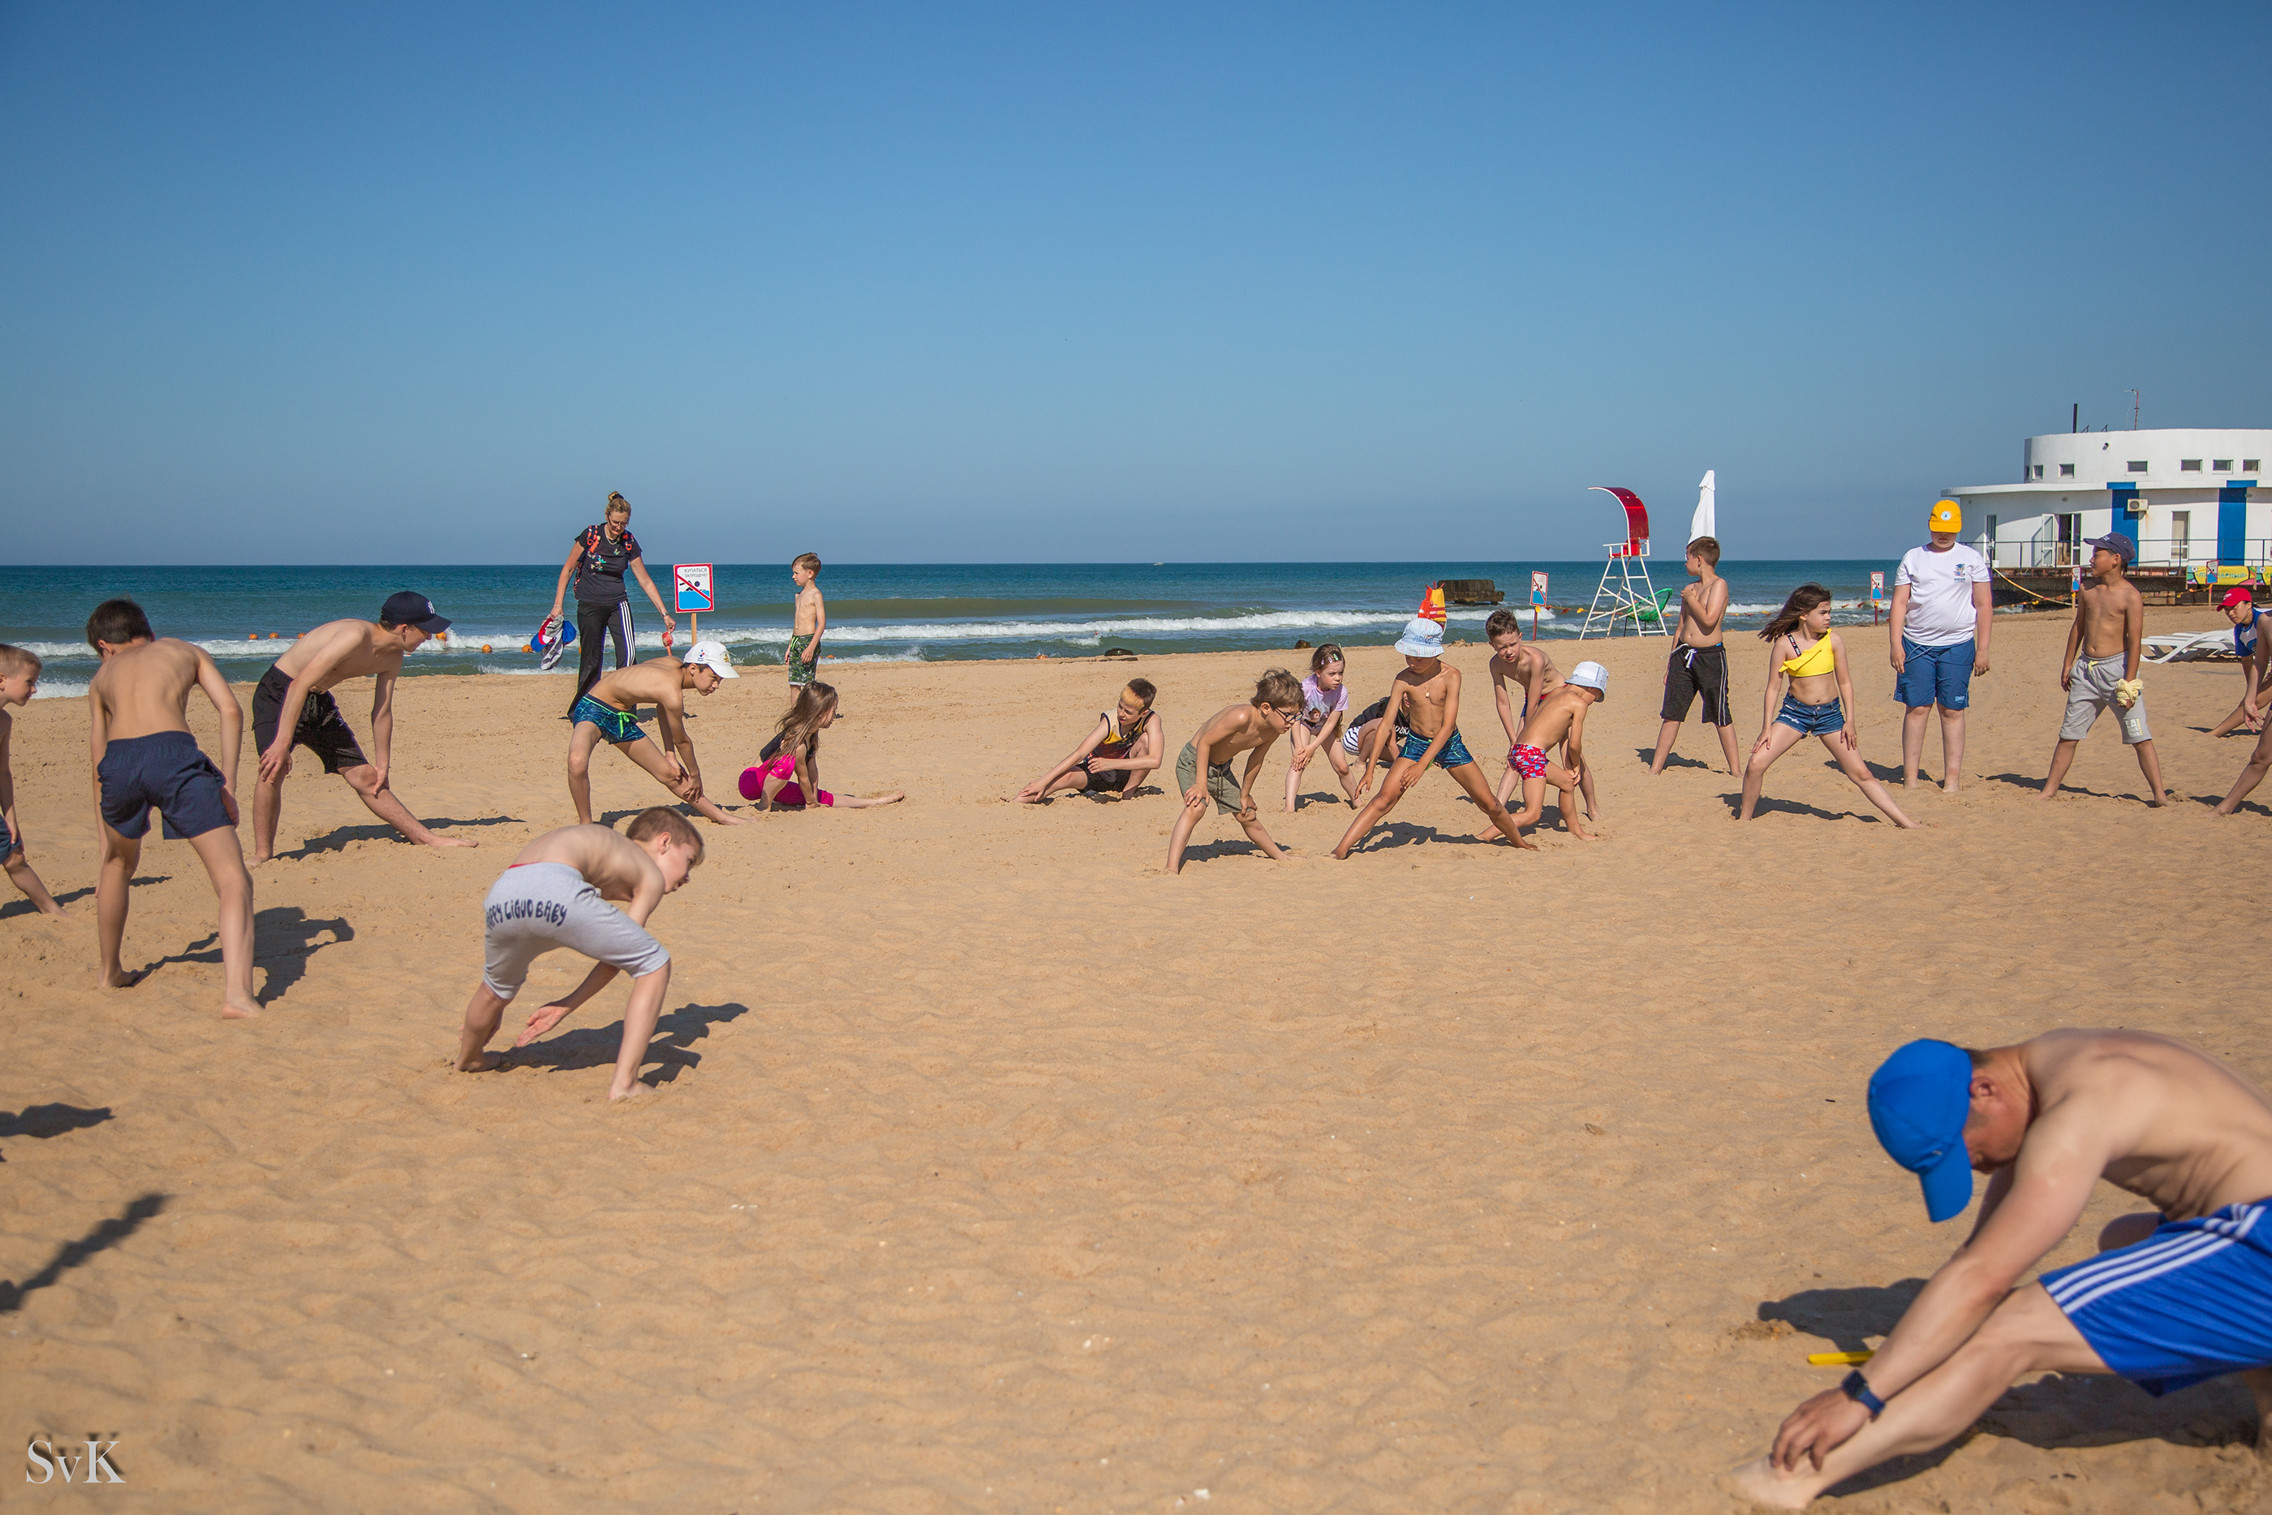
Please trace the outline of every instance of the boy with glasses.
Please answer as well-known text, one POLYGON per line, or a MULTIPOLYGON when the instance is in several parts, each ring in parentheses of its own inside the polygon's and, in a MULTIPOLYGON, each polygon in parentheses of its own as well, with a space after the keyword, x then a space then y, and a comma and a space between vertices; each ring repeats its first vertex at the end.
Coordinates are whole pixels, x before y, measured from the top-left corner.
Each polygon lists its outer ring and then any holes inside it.
POLYGON ((1284 669, 1270 669, 1262 675, 1249 702, 1226 707, 1203 724, 1181 752, 1176 777, 1185 797, 1171 837, 1167 872, 1180 873, 1185 847, 1211 796, 1219 813, 1235 816, 1250 839, 1272 860, 1284 861, 1287 857, 1259 822, 1250 788, 1270 746, 1299 720, 1303 700, 1300 682, 1284 669), (1230 759, 1242 751, 1251 753, 1239 780, 1231 776, 1230 759))

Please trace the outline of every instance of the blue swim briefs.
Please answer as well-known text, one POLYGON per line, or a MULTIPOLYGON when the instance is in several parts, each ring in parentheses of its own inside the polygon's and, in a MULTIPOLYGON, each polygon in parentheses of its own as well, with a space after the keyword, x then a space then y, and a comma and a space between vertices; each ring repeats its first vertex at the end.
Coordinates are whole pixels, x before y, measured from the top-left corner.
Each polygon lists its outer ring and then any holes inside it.
MULTIPOLYGON (((1472 763, 1474 759, 1465 747, 1459 732, 1455 728, 1437 755, 1436 764, 1445 769, 1472 763)), ((1414 731, 1405 736, 1400 752, 1403 758, 1417 762, 1425 753, 1433 740, 1414 731)))
POLYGON ((2234 1204, 2201 1219, 2163 1223, 2145 1240, 2042 1275, 2039 1281, 2108 1368, 2156 1396, 2228 1373, 2272 1364, 2272 1222, 2265 1219, 2272 1201, 2234 1204))
POLYGON ((632 712, 618 710, 587 694, 578 698, 570 713, 572 724, 590 723, 598 727, 603 737, 612 744, 621 745, 641 740, 645 735, 632 712))
POLYGON ((1804 734, 1833 735, 1842 730, 1846 724, 1841 701, 1834 700, 1819 706, 1808 706, 1786 693, 1786 698, 1776 716, 1776 723, 1786 725, 1804 734))
POLYGON ((1938 705, 1945 710, 1962 711, 1968 707, 1970 682, 1975 662, 1975 639, 1968 638, 1957 644, 1927 647, 1903 637, 1904 668, 1896 680, 1895 695, 1906 706, 1913 709, 1938 705))
POLYGON ((165 731, 139 737, 109 739, 97 769, 102 820, 113 830, 130 839, 140 839, 149 830, 149 812, 154 805, 161 813, 165 838, 187 840, 217 829, 234 828, 223 799, 223 778, 187 731, 165 731))

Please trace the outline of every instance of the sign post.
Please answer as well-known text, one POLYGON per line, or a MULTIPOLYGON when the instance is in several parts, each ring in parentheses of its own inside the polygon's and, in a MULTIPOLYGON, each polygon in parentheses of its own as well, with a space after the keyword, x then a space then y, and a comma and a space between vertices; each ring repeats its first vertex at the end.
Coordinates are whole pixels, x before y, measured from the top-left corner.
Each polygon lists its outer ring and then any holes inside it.
POLYGON ((692 617, 692 634, 690 640, 700 640, 699 613, 714 610, 713 565, 709 563, 674 565, 675 609, 692 617))
POLYGON ((1531 574, 1531 602, 1533 609, 1533 641, 1538 638, 1538 611, 1545 603, 1548 590, 1549 577, 1547 572, 1542 570, 1533 570, 1531 574))
POLYGON ((1871 598, 1873 610, 1873 627, 1878 624, 1881 604, 1884 598, 1885 576, 1883 571, 1871 571, 1871 598))

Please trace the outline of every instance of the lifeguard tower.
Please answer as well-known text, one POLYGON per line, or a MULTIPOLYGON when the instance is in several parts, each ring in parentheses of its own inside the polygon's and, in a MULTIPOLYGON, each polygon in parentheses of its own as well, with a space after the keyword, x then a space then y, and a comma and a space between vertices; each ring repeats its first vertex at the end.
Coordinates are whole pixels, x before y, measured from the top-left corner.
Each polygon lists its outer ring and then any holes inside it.
POLYGON ((1579 637, 1580 641, 1597 632, 1609 637, 1626 624, 1639 635, 1667 634, 1663 607, 1647 571, 1650 535, 1646 505, 1632 490, 1610 486, 1589 486, 1614 496, 1624 509, 1628 529, 1625 541, 1606 544, 1606 567, 1579 637))

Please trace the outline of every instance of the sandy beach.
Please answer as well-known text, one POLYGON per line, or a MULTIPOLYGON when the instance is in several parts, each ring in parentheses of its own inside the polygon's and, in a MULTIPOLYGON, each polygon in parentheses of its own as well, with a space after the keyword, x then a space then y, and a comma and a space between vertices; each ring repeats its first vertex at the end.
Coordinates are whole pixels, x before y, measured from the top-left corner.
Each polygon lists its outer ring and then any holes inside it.
MULTIPOLYGON (((93 991, 95 834, 82 703, 51 699, 18 712, 14 776, 33 861, 75 918, 0 907, 11 1043, 0 1098, 0 1428, 119 1440, 108 1507, 176 1511, 1736 1510, 1719 1475, 1762 1448, 1789 1407, 1838 1377, 1805 1354, 1873 1344, 1970 1222, 1937 1227, 1869 1133, 1862 1082, 1882 1055, 1915 1035, 1989 1046, 2061 1024, 2134 1025, 2189 1039, 2270 1084, 2272 1055, 2248 976, 2272 789, 2229 822, 2210 816, 2250 746, 2205 736, 2241 689, 2230 662, 2146 670, 2149 713, 2177 806, 2154 813, 2111 720, 2091 734, 2058 802, 2035 798, 2059 721, 2061 616, 1999 618, 1990 673, 1976 681, 1964 793, 1903 796, 1929 830, 1898 833, 1807 743, 1769 773, 1765 814, 1739 828, 1711 734, 1691 720, 1669 772, 1648 777, 1666 644, 1620 640, 1588 739, 1607 816, 1592 846, 1542 827, 1536 855, 1468 840, 1480 819, 1448 779, 1431 774, 1357 858, 1325 857, 1350 817, 1321 761, 1300 814, 1276 815, 1285 757, 1274 751, 1255 791, 1294 863, 1270 864, 1223 818, 1204 821, 1181 877, 1162 872, 1173 794, 1013 808, 998 799, 1059 758, 1132 673, 1158 683, 1172 758, 1198 721, 1301 653, 848 666, 821 764, 831 790, 907 789, 908 804, 707 831, 709 858, 653 922, 676 962, 644 1102, 607 1104, 620 984, 493 1076, 450 1072, 457 1021, 481 966, 480 898, 526 838, 573 819, 562 777, 564 680, 486 676, 401 682, 392 781, 414 812, 482 845, 448 854, 400 843, 305 757, 287 788, 279 858, 255 871, 262 1020, 223 1024, 210 892, 187 844, 152 840, 143 853, 125 959, 156 971, 132 991, 93 991)), ((2121 1381, 2049 1377, 2017 1388, 1955 1449, 1880 1472, 1825 1507, 1853 1511, 2272 1511, 2243 1391, 2229 1379, 2156 1401, 2121 1381)), ((710 792, 726 798, 786 701, 775 669, 688 702, 710 792)), ((1900 731, 1881 630, 1847 629, 1869 760, 1897 769, 1900 731)), ((1478 645, 1461 645, 1467 739, 1495 777, 1504 752, 1478 645)), ((617 821, 663 793, 622 758, 597 756, 594 799, 617 821)), ((1757 736, 1764 651, 1731 637, 1741 742, 1757 736)), ((1401 662, 1385 645, 1351 650, 1353 702, 1376 698, 1401 662)), ((506 1030, 584 971, 560 954, 541 961, 506 1030)), ((81 1507, 96 1494, 4 1476, 24 1508, 81 1507)), ((2060 1263, 2131 1202, 2105 1185, 2060 1263)), ((2215 612, 2153 610, 2148 632, 2218 627, 2215 612)), ((367 733, 368 685, 347 685, 340 707, 367 733)))

